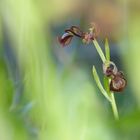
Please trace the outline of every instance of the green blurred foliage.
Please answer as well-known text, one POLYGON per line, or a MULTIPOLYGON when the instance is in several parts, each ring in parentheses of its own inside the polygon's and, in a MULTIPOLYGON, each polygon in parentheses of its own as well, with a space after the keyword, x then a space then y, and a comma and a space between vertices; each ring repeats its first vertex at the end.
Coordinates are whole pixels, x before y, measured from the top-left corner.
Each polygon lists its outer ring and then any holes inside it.
MULTIPOLYGON (((140 96, 139 92, 140 88, 139 84, 140 76, 139 72, 140 67, 139 62, 140 55, 139 40, 140 32, 139 5, 139 1, 116 1, 112 2, 108 0, 104 1, 89 1, 59 0, 1 0, 0 3, 0 85, 0 140, 81 140, 132 140, 130 139, 139 140, 140 138, 139 132, 140 130, 140 106, 139 108, 140 96), (56 41, 57 36, 53 35, 52 26, 58 27, 65 23, 68 18, 81 20, 82 27, 87 25, 91 19, 95 19, 102 25, 104 34, 100 35, 103 39, 108 34, 110 41, 114 42, 119 45, 118 50, 119 56, 119 60, 122 64, 127 77, 128 85, 125 93, 117 95, 117 102, 120 113, 120 122, 115 122, 112 116, 111 110, 106 100, 101 98, 99 91, 92 80, 92 74, 83 66, 89 66, 81 62, 83 67, 76 62, 75 61, 75 53, 81 53, 80 50, 73 49, 74 53, 68 53, 72 50, 62 49, 56 41), (110 16, 106 16, 110 13, 110 16)), ((98 58, 91 61, 97 61, 98 64, 98 58)))

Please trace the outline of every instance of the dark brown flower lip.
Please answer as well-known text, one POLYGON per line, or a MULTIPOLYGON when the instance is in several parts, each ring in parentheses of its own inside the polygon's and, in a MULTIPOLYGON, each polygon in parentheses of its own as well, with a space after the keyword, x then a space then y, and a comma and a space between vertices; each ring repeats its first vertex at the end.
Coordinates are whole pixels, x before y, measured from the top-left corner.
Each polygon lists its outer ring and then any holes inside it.
POLYGON ((115 78, 111 80, 110 85, 110 90, 116 92, 122 92, 125 88, 127 84, 127 83, 126 79, 118 76, 115 76, 117 77, 113 77, 115 78))
POLYGON ((68 33, 64 33, 61 37, 58 37, 58 40, 61 45, 63 46, 61 47, 64 47, 70 44, 71 41, 73 37, 74 36, 68 33))

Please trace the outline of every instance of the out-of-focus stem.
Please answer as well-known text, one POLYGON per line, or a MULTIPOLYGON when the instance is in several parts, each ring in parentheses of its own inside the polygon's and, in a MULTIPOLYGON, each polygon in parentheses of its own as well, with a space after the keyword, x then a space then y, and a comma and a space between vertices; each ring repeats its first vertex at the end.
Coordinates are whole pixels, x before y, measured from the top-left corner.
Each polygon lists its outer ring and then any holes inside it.
POLYGON ((119 120, 119 116, 116 103, 115 99, 114 94, 112 91, 110 96, 111 98, 111 103, 110 101, 112 108, 112 109, 114 116, 115 120, 119 120))

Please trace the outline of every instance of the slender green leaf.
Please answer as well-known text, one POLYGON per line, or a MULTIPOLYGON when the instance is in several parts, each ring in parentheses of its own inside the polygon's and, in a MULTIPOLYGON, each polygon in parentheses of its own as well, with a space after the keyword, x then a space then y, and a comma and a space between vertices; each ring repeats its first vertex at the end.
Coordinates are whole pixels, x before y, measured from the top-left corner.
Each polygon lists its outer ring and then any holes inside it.
POLYGON ((107 61, 110 61, 110 50, 109 45, 107 37, 105 40, 105 54, 107 61))
POLYGON ((107 100, 111 102, 111 100, 107 93, 103 87, 101 83, 98 75, 95 67, 93 65, 93 75, 96 83, 98 87, 101 92, 107 99, 107 100))

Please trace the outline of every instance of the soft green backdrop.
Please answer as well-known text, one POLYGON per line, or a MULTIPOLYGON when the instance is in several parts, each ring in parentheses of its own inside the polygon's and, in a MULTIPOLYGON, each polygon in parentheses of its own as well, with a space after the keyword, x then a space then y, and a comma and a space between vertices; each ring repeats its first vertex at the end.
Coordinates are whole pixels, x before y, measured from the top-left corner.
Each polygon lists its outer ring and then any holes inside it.
MULTIPOLYGON (((139 46, 140 38, 140 2, 136 0, 111 1, 107 0, 103 1, 91 0, 83 1, 85 0, 28 0, 1 0, 0 3, 0 140, 76 140, 140 140, 140 85, 140 44, 139 46), (111 43, 112 57, 124 72, 126 76, 128 83, 126 90, 120 94, 115 94, 120 115, 120 122, 115 122, 108 102, 102 97, 93 80, 91 70, 93 64, 97 64, 100 72, 101 70, 101 63, 96 53, 96 49, 86 50, 93 45, 85 47, 74 40, 70 48, 61 48, 57 41, 57 36, 62 34, 66 27, 70 26, 75 23, 83 27, 83 29, 87 29, 89 23, 93 20, 99 22, 102 28, 100 40, 105 40, 104 37, 108 36, 111 43), (94 55, 91 58, 89 54, 94 55)), ((103 45, 103 41, 99 42, 103 45)))

